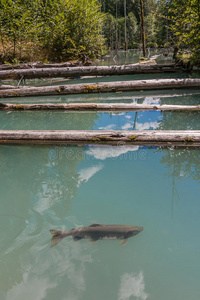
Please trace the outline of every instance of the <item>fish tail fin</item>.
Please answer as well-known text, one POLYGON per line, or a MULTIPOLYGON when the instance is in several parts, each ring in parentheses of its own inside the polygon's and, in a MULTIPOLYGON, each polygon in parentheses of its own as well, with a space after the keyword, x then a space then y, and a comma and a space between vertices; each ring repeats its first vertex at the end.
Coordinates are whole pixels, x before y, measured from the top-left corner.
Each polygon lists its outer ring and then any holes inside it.
POLYGON ((64 235, 63 232, 64 231, 56 230, 50 230, 52 237, 51 243, 51 247, 52 247, 59 243, 62 239, 66 237, 65 233, 64 235))

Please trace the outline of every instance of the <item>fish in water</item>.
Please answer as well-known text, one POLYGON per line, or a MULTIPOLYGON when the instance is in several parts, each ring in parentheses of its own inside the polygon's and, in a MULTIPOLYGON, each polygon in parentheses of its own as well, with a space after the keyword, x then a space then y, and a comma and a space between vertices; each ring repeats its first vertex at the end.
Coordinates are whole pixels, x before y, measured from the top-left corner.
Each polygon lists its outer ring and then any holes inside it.
POLYGON ((143 227, 124 225, 113 225, 93 224, 89 225, 91 226, 86 227, 82 227, 69 230, 70 231, 50 230, 50 231, 52 235, 52 239, 51 246, 55 246, 58 243, 64 238, 68 236, 72 236, 75 242, 81 239, 85 239, 89 238, 91 242, 94 242, 101 239, 119 239, 121 244, 125 245, 128 239, 129 238, 137 234, 143 230, 143 227))

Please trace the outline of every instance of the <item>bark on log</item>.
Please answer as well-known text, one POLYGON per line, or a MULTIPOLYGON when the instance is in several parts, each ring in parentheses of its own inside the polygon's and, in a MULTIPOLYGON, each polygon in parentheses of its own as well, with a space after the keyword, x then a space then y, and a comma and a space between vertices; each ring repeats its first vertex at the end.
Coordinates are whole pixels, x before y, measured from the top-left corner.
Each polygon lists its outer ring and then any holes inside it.
POLYGON ((58 68, 69 67, 73 67, 80 66, 81 64, 81 62, 77 61, 73 62, 69 62, 59 63, 51 63, 47 64, 40 62, 27 63, 16 65, 1 64, 0 66, 0 70, 7 70, 22 69, 26 69, 43 68, 58 68))
POLYGON ((16 111, 23 110, 23 111, 30 110, 52 110, 75 111, 156 111, 154 110, 163 111, 182 111, 180 112, 189 111, 200 111, 200 105, 191 106, 189 105, 153 105, 137 104, 129 103, 131 104, 119 103, 112 103, 114 104, 106 103, 82 103, 62 104, 58 103, 56 104, 52 103, 40 104, 16 104, 4 103, 0 103, 0 110, 10 111, 11 110, 18 110, 16 111))
POLYGON ((82 145, 85 144, 98 144, 117 145, 121 147, 128 145, 158 145, 169 146, 173 145, 176 146, 191 146, 193 147, 200 146, 200 131, 161 131, 157 130, 135 131, 79 131, 76 130, 72 131, 61 131, 57 130, 53 131, 49 131, 11 130, 0 130, 0 144, 70 144, 82 145))
POLYGON ((143 65, 136 64, 132 65, 119 65, 109 66, 89 66, 75 67, 53 68, 24 69, 6 70, 0 71, 0 80, 10 79, 14 79, 18 80, 23 79, 46 78, 67 77, 92 76, 122 75, 135 74, 157 73, 172 72, 178 72, 183 71, 181 67, 173 65, 143 65))
POLYGON ((0 90, 13 89, 19 88, 19 86, 8 85, 4 85, 0 84, 0 90))
POLYGON ((57 95, 78 94, 99 93, 127 91, 148 90, 170 89, 179 88, 200 88, 200 79, 157 79, 155 80, 145 80, 110 82, 106 82, 87 84, 77 84, 69 85, 45 87, 31 87, 18 89, 8 90, 4 90, 0 91, 0 98, 11 97, 35 96, 52 95, 57 95))

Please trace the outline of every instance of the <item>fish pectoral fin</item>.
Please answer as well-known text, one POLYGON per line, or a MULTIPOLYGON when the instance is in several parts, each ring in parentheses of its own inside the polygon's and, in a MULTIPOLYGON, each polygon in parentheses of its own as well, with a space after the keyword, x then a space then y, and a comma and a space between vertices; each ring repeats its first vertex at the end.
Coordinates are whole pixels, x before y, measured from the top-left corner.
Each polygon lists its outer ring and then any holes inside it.
POLYGON ((82 240, 82 238, 78 236, 74 236, 73 239, 75 241, 79 241, 81 238, 82 240))
POLYGON ((126 244, 128 240, 129 239, 122 239, 121 238, 120 243, 122 246, 126 245, 126 244))
POLYGON ((92 224, 88 227, 95 227, 102 226, 102 224, 95 223, 93 224, 92 224))
POLYGON ((89 244, 90 243, 91 244, 95 243, 98 239, 90 238, 89 244))

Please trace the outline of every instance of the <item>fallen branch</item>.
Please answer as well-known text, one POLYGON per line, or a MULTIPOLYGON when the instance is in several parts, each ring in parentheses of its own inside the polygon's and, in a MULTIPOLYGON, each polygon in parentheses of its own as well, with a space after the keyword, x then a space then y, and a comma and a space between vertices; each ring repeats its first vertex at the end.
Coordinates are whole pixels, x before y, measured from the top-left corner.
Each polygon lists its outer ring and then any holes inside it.
POLYGON ((157 145, 168 146, 172 145, 179 146, 200 146, 200 131, 160 131, 158 130, 134 131, 80 131, 76 130, 72 131, 60 131, 58 130, 52 131, 8 130, 0 130, 0 143, 3 144, 72 144, 100 144, 117 145, 121 147, 128 145, 157 145))
POLYGON ((185 88, 200 88, 200 79, 154 79, 152 80, 142 80, 132 81, 106 82, 87 84, 77 84, 57 86, 32 87, 15 89, 11 90, 4 90, 0 91, 0 98, 11 97, 35 96, 52 95, 80 94, 96 93, 117 92, 123 91, 152 90, 166 89, 185 88))
POLYGON ((132 65, 125 65, 103 66, 89 66, 73 67, 51 68, 42 68, 20 69, 4 70, 0 71, 0 80, 13 79, 20 80, 21 78, 25 79, 42 78, 70 77, 89 76, 98 76, 117 75, 140 74, 156 73, 175 72, 179 72, 183 69, 174 65, 146 65, 134 64, 132 65))
POLYGON ((190 106, 192 105, 149 105, 141 104, 127 103, 129 104, 121 103, 112 103, 114 104, 106 103, 82 103, 62 104, 58 103, 54 104, 55 103, 37 104, 18 104, 0 103, 0 110, 7 110, 5 111, 12 110, 53 110, 76 111, 156 111, 154 110, 163 111, 200 111, 200 105, 190 106))

